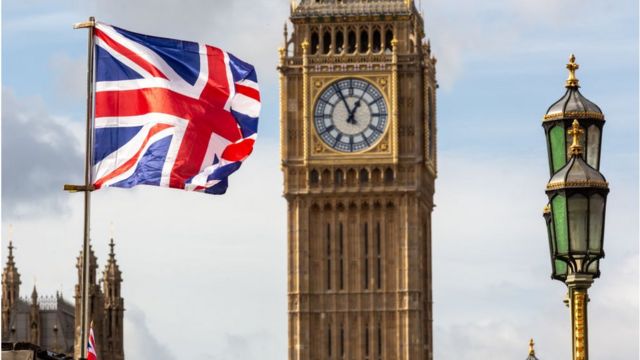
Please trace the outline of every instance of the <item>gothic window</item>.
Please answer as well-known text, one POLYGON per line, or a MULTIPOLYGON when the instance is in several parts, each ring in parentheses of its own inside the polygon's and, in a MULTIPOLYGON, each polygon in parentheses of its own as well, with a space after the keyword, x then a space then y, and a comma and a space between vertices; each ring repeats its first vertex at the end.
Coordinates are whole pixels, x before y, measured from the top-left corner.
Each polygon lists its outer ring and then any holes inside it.
POLYGON ((392 51, 392 45, 391 43, 393 39, 393 32, 391 29, 387 29, 385 33, 385 51, 392 51))
POLYGON ((323 49, 323 54, 328 54, 331 48, 331 34, 328 30, 324 32, 323 39, 323 45, 322 43, 323 49))
POLYGON ((330 224, 326 224, 326 237, 325 235, 326 242, 326 253, 327 259, 326 278, 327 290, 331 290, 332 285, 331 282, 331 260, 332 256, 331 241, 331 228, 330 224))
POLYGON ((345 354, 344 328, 343 324, 341 324, 340 327, 340 355, 343 359, 345 354))
POLYGON ((319 174, 317 170, 314 169, 310 172, 309 177, 309 181, 311 185, 317 185, 319 181, 319 174))
POLYGON ((339 289, 342 290, 344 289, 344 252, 343 229, 343 224, 339 222, 339 289))
POLYGON ((343 184, 343 172, 341 169, 337 169, 334 175, 335 179, 334 184, 335 182, 335 186, 342 186, 343 184))
POLYGON ((360 47, 359 51, 362 53, 366 53, 368 51, 369 43, 369 38, 368 33, 366 30, 362 30, 360 34, 360 47))
POLYGON ((366 222, 365 221, 363 229, 364 245, 363 243, 364 251, 364 289, 368 289, 369 281, 369 265, 370 259, 369 244, 368 223, 366 222))
POLYGON ((381 243, 381 229, 380 222, 377 222, 376 225, 376 277, 376 285, 378 289, 381 289, 382 281, 381 277, 382 273, 382 267, 381 248, 382 250, 381 243))
POLYGON ((382 331, 380 322, 378 322, 377 327, 377 354, 379 358, 382 356, 382 345, 383 347, 382 338, 382 331))
POLYGON ((332 339, 331 324, 328 325, 327 334, 327 349, 328 357, 331 357, 332 355, 332 339))
POLYGON ((359 177, 360 183, 361 184, 363 185, 368 183, 369 179, 369 171, 368 173, 367 169, 362 169, 361 168, 359 177))
POLYGON ((347 173, 347 184, 348 186, 352 186, 356 185, 356 171, 353 169, 349 169, 347 173))
POLYGON ((375 53, 377 53, 381 51, 381 34, 379 30, 377 29, 373 31, 372 51, 375 53))
POLYGON ((344 49, 344 36, 342 31, 340 29, 336 34, 335 52, 338 54, 342 53, 344 49))
POLYGON ((369 326, 366 322, 365 324, 365 330, 364 349, 364 353, 366 358, 368 358, 370 350, 370 341, 369 326))
POLYGON ((319 42, 319 37, 318 33, 314 31, 311 36, 311 54, 315 54, 318 52, 319 42))
POLYGON ((389 184, 393 182, 394 178, 394 173, 392 169, 391 168, 387 168, 384 173, 384 179, 385 183, 389 184))
POLYGON ((351 54, 355 52, 356 50, 356 35, 355 31, 351 30, 349 30, 347 38, 347 53, 351 54))
POLYGON ((375 185, 379 185, 379 184, 381 180, 381 174, 382 176, 380 169, 377 168, 373 170, 372 175, 372 180, 374 184, 375 185))
POLYGON ((322 173, 321 181, 323 186, 329 186, 330 184, 331 178, 331 174, 329 170, 327 169, 325 169, 322 173))

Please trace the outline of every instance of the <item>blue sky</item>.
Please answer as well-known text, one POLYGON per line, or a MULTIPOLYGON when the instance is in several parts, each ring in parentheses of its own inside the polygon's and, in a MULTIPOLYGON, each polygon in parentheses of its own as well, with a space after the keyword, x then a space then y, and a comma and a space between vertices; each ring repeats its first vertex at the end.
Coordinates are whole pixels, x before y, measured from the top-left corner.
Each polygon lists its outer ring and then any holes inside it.
MULTIPOLYGON (((23 277, 22 293, 28 293, 35 280, 41 293, 52 293, 61 288, 70 299, 75 278, 74 261, 81 244, 81 198, 61 193, 62 182, 80 181, 82 166, 86 32, 71 29, 71 24, 95 14, 100 20, 139 32, 207 42, 222 47, 257 66, 263 97, 260 134, 255 153, 231 180, 229 194, 219 198, 164 189, 102 190, 94 195, 93 241, 101 266, 106 256, 110 222, 114 223, 118 257, 125 277, 127 356, 144 360, 145 348, 157 349, 168 359, 200 356, 211 359, 283 358, 286 354, 286 290, 285 207, 278 158, 277 48, 282 44, 282 27, 289 12, 289 1, 149 1, 101 0, 85 1, 5 0, 2 5, 2 247, 6 249, 8 224, 13 223, 18 265, 23 277), (166 314, 172 308, 184 309, 177 314, 166 314), (242 222, 246 227, 222 226, 242 222)), ((601 170, 610 182, 603 271, 590 293, 591 356, 625 360, 638 356, 638 1, 551 0, 425 1, 419 3, 436 58, 439 84, 437 106, 439 171, 434 218, 435 351, 437 359, 525 358, 529 337, 535 337, 540 358, 570 357, 569 316, 563 305, 564 285, 549 279, 548 250, 541 210, 546 200, 544 189, 548 176, 541 119, 548 106, 563 94, 568 55, 575 52, 582 93, 601 107, 606 115, 601 170), (623 338, 611 338, 612 331, 627 335, 623 338)))

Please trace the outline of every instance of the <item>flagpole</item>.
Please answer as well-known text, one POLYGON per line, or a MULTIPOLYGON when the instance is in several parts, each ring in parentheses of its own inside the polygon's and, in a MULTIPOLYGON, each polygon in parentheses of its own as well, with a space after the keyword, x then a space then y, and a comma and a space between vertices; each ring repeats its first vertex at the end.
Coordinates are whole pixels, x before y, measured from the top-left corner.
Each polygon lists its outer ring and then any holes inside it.
POLYGON ((81 308, 80 337, 80 350, 79 359, 85 360, 89 354, 87 354, 89 311, 90 244, 90 209, 91 191, 93 190, 91 173, 92 169, 93 129, 93 121, 94 77, 94 51, 95 43, 94 36, 95 18, 92 16, 89 21, 80 23, 74 25, 74 29, 89 28, 88 39, 88 61, 87 84, 86 134, 85 170, 84 179, 84 186, 72 185, 64 184, 64 190, 73 192, 80 191, 84 192, 84 225, 83 254, 81 282, 81 299, 80 304, 81 308))

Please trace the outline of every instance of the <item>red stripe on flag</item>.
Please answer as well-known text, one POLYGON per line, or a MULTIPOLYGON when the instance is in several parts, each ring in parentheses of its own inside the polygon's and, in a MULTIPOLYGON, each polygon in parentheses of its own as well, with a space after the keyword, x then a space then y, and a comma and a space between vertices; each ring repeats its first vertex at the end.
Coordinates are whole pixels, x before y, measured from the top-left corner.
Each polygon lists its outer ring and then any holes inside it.
POLYGON ((247 138, 235 144, 228 145, 223 152, 224 153, 220 156, 224 159, 230 161, 240 161, 244 160, 247 156, 251 154, 255 140, 250 138, 247 138))
POLYGON ((244 95, 253 99, 257 101, 260 101, 260 92, 254 88, 239 84, 235 85, 236 92, 244 95))
POLYGON ((152 127, 146 137, 142 145, 133 157, 132 157, 126 162, 118 168, 113 171, 95 182, 95 188, 98 189, 107 181, 116 177, 124 173, 129 170, 138 163, 138 159, 140 156, 142 151, 146 146, 152 136, 163 130, 168 128, 173 127, 173 125, 165 124, 157 124, 152 127))
POLYGON ((168 79, 163 73, 152 64, 147 61, 134 52, 117 42, 111 38, 105 33, 96 27, 95 32, 96 36, 98 37, 106 43, 112 48, 135 63, 153 76, 165 79, 168 79))

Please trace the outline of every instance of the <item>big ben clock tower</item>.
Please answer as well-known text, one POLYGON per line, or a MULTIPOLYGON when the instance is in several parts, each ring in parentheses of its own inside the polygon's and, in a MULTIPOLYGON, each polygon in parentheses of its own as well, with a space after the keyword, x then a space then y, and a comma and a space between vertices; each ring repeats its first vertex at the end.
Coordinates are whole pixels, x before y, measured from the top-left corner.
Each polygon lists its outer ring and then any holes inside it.
POLYGON ((281 159, 284 176, 284 194, 288 204, 288 356, 290 360, 326 359, 387 360, 432 359, 432 289, 431 218, 436 171, 435 60, 431 55, 429 44, 424 42, 424 21, 411 0, 302 0, 291 8, 292 33, 285 32, 285 45, 280 50, 281 159))

